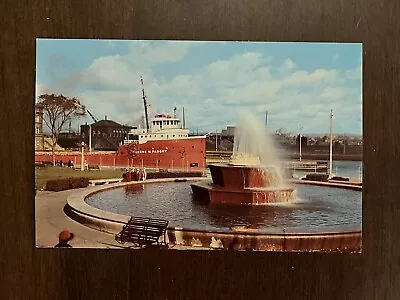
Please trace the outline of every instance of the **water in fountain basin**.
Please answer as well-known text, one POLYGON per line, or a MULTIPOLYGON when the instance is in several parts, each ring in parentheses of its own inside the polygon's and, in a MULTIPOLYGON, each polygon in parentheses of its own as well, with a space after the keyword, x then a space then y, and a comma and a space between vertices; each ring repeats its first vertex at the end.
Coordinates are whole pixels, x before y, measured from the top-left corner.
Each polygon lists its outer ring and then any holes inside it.
POLYGON ((251 113, 246 111, 241 111, 239 114, 239 118, 238 123, 235 129, 233 155, 231 163, 243 165, 256 166, 260 168, 271 169, 271 168, 275 170, 277 180, 276 185, 281 186, 285 185, 281 164, 275 149, 274 143, 272 138, 263 124, 256 119, 258 118, 251 113))

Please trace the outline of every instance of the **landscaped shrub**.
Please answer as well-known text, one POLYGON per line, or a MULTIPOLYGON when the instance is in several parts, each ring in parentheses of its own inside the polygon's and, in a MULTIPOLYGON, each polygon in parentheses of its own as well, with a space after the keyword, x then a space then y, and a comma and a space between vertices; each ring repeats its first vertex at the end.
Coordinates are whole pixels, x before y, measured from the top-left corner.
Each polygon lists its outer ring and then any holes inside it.
POLYGON ((42 162, 35 162, 35 168, 44 168, 47 166, 42 162))
POLYGON ((170 178, 174 178, 193 177, 202 177, 203 175, 203 173, 198 171, 196 172, 158 172, 152 173, 154 172, 148 173, 147 174, 147 179, 151 179, 170 178))
POLYGON ((46 190, 51 191, 61 191, 70 189, 83 188, 88 186, 89 184, 89 179, 87 178, 82 177, 78 178, 68 178, 51 180, 47 181, 46 186, 46 190))
POLYGON ((335 176, 331 178, 331 180, 340 181, 349 181, 349 178, 343 177, 335 176))

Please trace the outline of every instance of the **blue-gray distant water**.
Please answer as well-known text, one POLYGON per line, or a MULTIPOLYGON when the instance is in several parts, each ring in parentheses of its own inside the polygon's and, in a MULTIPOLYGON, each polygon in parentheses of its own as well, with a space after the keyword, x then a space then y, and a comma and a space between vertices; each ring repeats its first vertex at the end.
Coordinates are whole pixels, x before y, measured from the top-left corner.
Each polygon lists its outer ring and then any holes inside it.
MULTIPOLYGON (((334 175, 337 176, 353 178, 362 178, 363 176, 363 163, 360 161, 333 161, 332 167, 334 175)), ((301 176, 311 172, 296 171, 293 173, 297 176, 301 176)), ((329 162, 328 164, 328 169, 329 167, 329 162)))

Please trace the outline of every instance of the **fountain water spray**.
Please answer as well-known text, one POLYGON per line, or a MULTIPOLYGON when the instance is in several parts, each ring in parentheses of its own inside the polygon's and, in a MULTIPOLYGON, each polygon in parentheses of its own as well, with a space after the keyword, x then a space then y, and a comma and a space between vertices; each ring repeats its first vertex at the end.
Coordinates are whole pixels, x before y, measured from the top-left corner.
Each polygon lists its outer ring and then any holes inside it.
POLYGON ((284 180, 278 157, 276 153, 273 141, 264 127, 261 123, 257 122, 257 118, 248 112, 240 112, 239 124, 235 129, 235 134, 233 154, 231 160, 228 164, 215 164, 209 165, 212 178, 212 183, 197 183, 191 184, 194 198, 210 203, 220 203, 239 204, 256 205, 281 202, 291 202, 294 198, 294 189, 288 186, 284 180))
POLYGON ((274 170, 275 176, 275 185, 280 186, 285 185, 285 182, 282 169, 282 165, 278 156, 273 139, 261 122, 258 121, 255 115, 247 111, 241 111, 239 114, 239 122, 235 129, 233 153, 230 163, 232 165, 239 165, 256 166, 268 170, 274 170))

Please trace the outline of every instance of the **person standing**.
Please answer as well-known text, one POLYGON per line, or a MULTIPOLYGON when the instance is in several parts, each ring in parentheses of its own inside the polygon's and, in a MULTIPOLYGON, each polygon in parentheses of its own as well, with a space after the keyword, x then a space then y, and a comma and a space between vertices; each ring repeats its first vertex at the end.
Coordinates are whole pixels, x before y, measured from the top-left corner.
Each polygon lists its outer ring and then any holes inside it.
POLYGON ((73 239, 74 235, 68 231, 66 229, 59 234, 59 243, 54 247, 57 248, 72 248, 72 246, 68 244, 69 241, 73 239))

